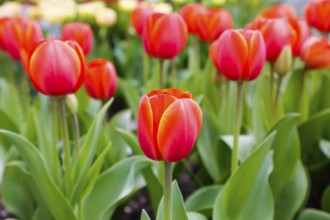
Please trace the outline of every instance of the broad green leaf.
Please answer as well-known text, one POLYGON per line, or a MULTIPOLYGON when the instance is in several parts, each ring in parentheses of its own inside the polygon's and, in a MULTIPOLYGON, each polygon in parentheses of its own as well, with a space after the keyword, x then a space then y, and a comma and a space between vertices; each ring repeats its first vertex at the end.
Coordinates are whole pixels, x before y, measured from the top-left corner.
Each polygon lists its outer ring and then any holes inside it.
POLYGON ((213 186, 208 186, 202 187, 197 190, 186 199, 185 206, 188 212, 189 211, 200 212, 204 214, 206 212, 209 214, 212 209, 216 199, 221 190, 222 190, 223 186, 219 185, 211 185, 213 186))
POLYGON ((311 111, 314 113, 324 109, 330 108, 330 101, 328 97, 327 99, 329 92, 330 94, 330 77, 327 71, 323 71, 323 73, 313 73, 309 74, 312 75, 314 74, 320 82, 320 83, 321 84, 316 86, 316 90, 312 98, 311 103, 311 111))
POLYGON ((45 160, 35 146, 34 146, 24 138, 12 132, 0 130, 0 134, 5 136, 11 140, 11 141, 20 153, 29 170, 39 192, 48 208, 55 219, 60 220, 66 219, 68 220, 72 220, 76 219, 74 214, 72 208, 67 200, 59 189, 54 183, 47 172, 45 162, 45 160))
POLYGON ((142 151, 140 146, 138 142, 137 136, 135 135, 131 132, 127 131, 123 129, 117 128, 116 130, 119 135, 125 140, 128 145, 132 150, 135 156, 136 155, 143 154, 143 151, 142 151))
POLYGON ((330 220, 330 214, 319 210, 313 209, 304 209, 299 215, 297 219, 298 220, 330 220))
POLYGON ((133 112, 134 117, 137 118, 137 111, 140 98, 136 89, 132 85, 132 81, 125 80, 123 79, 119 79, 119 89, 124 96, 128 105, 133 112))
POLYGON ((268 180, 269 176, 273 168, 272 161, 272 154, 269 152, 275 137, 275 132, 274 132, 268 136, 250 156, 240 165, 238 169, 229 179, 225 186, 221 191, 215 202, 213 210, 213 220, 229 220, 233 219, 237 220, 254 219, 272 220, 274 215, 274 203, 270 186, 269 187, 268 180))
POLYGON ((321 150, 325 156, 329 159, 330 159, 330 141, 329 141, 323 139, 319 141, 321 142, 320 143, 319 145, 321 150))
POLYGON ((32 220, 40 220, 51 219, 51 216, 48 215, 50 214, 46 212, 46 210, 40 207, 38 207, 35 211, 33 215, 32 220))
POLYGON ((160 201, 163 195, 163 187, 159 180, 154 173, 152 169, 152 167, 146 167, 146 168, 142 170, 143 175, 146 182, 146 186, 148 190, 151 201, 152 207, 155 213, 157 212, 157 209, 160 201))
POLYGON ((138 183, 136 178, 143 168, 150 166, 152 162, 144 157, 140 156, 135 156, 123 160, 117 163, 113 166, 101 174, 97 179, 95 183, 93 188, 90 193, 82 203, 83 217, 82 219, 89 220, 89 219, 98 220, 105 219, 105 218, 109 219, 110 216, 106 216, 107 212, 112 208, 117 205, 119 201, 134 191, 138 183))
POLYGON ((299 119, 299 115, 295 113, 290 113, 278 121, 270 131, 277 131, 276 136, 273 142, 272 147, 274 153, 273 158, 273 163, 274 167, 269 179, 270 185, 272 189, 274 200, 276 201, 283 188, 292 178, 295 172, 298 161, 300 157, 300 147, 299 138, 296 126, 299 119))
POLYGON ((104 122, 104 118, 107 111, 113 100, 112 98, 105 104, 96 117, 89 129, 87 133, 75 164, 74 165, 73 170, 74 180, 76 180, 74 188, 70 198, 74 204, 82 195, 87 182, 88 170, 94 158, 96 148, 99 138, 100 133, 104 122))
POLYGON ((187 216, 189 220, 207 220, 207 218, 201 214, 192 212, 189 212, 188 211, 187 216))
POLYGON ((150 220, 150 218, 146 212, 145 210, 142 210, 141 216, 140 220, 150 220))
POLYGON ((2 129, 4 129, 17 133, 19 132, 19 128, 15 123, 8 115, 8 113, 4 112, 6 111, 0 109, 0 122, 1 120, 0 127, 2 129))
POLYGON ((13 213, 17 216, 22 219, 31 219, 35 206, 31 193, 29 192, 29 188, 26 182, 30 180, 27 176, 28 175, 25 170, 24 164, 20 161, 12 161, 7 164, 3 176, 1 187, 1 193, 2 201, 8 210, 13 213))
MULTIPOLYGON (((176 181, 175 180, 172 184, 172 219, 188 220, 188 217, 186 212, 182 195, 179 187, 176 181)), ((162 198, 159 204, 158 210, 157 213, 156 220, 164 220, 164 198, 162 198)))
POLYGON ((275 215, 274 220, 292 220, 296 214, 299 209, 300 209, 306 198, 308 189, 308 181, 305 169, 302 164, 300 159, 295 169, 295 172, 292 179, 285 185, 275 202, 275 215))
POLYGON ((328 185, 328 186, 323 193, 322 198, 322 202, 321 200, 322 204, 321 202, 322 210, 323 210, 329 213, 330 213, 330 185, 328 185))
MULTIPOLYGON (((253 136, 251 135, 239 135, 238 145, 239 147, 238 158, 240 162, 244 161, 250 155, 254 149, 255 145, 255 140, 253 136)), ((220 138, 231 148, 229 149, 233 149, 233 144, 234 136, 232 135, 224 135, 220 138)))

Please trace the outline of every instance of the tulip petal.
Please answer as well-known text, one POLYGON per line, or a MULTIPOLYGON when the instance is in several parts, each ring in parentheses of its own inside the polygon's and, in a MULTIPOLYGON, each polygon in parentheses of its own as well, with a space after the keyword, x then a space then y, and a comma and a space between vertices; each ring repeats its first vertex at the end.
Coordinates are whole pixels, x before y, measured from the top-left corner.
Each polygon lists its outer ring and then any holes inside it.
POLYGON ((200 130, 202 122, 202 114, 201 110, 196 102, 190 99, 178 99, 167 108, 162 117, 160 123, 157 136, 158 145, 161 152, 164 160, 168 162, 172 162, 180 160, 186 157, 192 149, 195 141, 200 130))
POLYGON ((170 89, 158 90, 154 90, 148 93, 147 96, 150 97, 154 96, 155 95, 162 94, 166 94, 171 95, 177 98, 190 98, 191 100, 192 96, 190 92, 184 92, 176 88, 168 88, 170 89))
POLYGON ((245 79, 252 80, 259 76, 260 72, 261 72, 264 65, 266 56, 266 52, 265 43, 261 33, 254 31, 253 34, 249 43, 249 66, 248 64, 249 69, 247 73, 243 73, 243 78, 245 79), (244 75, 244 74, 248 74, 249 75, 244 75))
POLYGON ((153 132, 153 114, 152 110, 151 105, 147 96, 146 95, 141 98, 141 99, 138 110, 137 130, 138 140, 142 150, 147 157, 154 160, 161 160, 162 158, 160 153, 154 145, 153 132))

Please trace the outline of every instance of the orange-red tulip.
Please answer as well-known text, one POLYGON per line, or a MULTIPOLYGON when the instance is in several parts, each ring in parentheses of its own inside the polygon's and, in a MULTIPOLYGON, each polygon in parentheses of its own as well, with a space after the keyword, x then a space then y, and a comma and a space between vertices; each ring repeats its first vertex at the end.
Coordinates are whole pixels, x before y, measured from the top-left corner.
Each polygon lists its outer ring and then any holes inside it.
POLYGON ((53 96, 61 96, 76 92, 83 83, 85 70, 85 57, 80 47, 76 42, 72 41, 63 42, 59 40, 45 40, 39 44, 33 52, 27 56, 25 66, 26 71, 37 90, 46 95, 53 96))
POLYGON ((138 111, 137 132, 140 145, 145 155, 151 159, 156 160, 163 160, 167 162, 173 162, 181 160, 188 156, 194 145, 196 139, 201 128, 202 122, 202 111, 196 102, 192 99, 192 95, 188 92, 184 92, 180 90, 172 88, 173 89, 157 90, 153 91, 142 97, 139 106, 138 111))
POLYGON ((110 99, 114 95, 117 88, 117 75, 116 70, 114 66, 111 62, 107 60, 102 58, 97 58, 99 59, 94 59, 88 62, 86 68, 86 72, 84 85, 87 92, 92 98, 96 99, 105 100, 110 99))
POLYGON ((259 76, 264 65, 266 56, 266 49, 264 40, 262 35, 260 31, 244 30, 227 30, 220 36, 219 40, 214 43, 216 45, 211 45, 210 51, 211 59, 215 62, 218 69, 225 77, 231 80, 239 81, 246 80, 252 80, 259 76))
POLYGON ((302 60, 303 60, 308 68, 313 69, 317 69, 326 68, 330 66, 330 44, 325 37, 319 37, 311 36, 305 43, 302 48, 301 55, 302 60))
POLYGON ((143 6, 137 6, 131 13, 131 23, 134 28, 137 35, 142 35, 143 31, 143 27, 149 15, 150 15, 154 12, 152 8, 151 7, 143 6))
POLYGON ((261 17, 262 16, 266 18, 282 18, 280 17, 287 18, 292 18, 296 17, 296 13, 295 8, 289 5, 285 4, 276 4, 268 8, 261 13, 261 17))
POLYGON ((292 54, 296 56, 299 56, 301 51, 302 46, 309 36, 309 28, 307 22, 302 18, 288 18, 288 20, 295 33, 295 36, 297 37, 294 37, 291 45, 292 49, 292 54))
POLYGON ((206 7, 205 6, 201 4, 189 4, 182 6, 180 10, 180 13, 185 21, 187 25, 189 33, 196 33, 197 31, 197 14, 202 10, 206 7))
POLYGON ((329 32, 330 30, 330 16, 329 18, 330 12, 330 0, 313 0, 311 1, 305 5, 305 16, 309 24, 320 31, 325 32, 329 32))
POLYGON ((83 51, 85 55, 90 54, 88 53, 92 50, 93 44, 93 32, 90 25, 85 23, 81 23, 75 22, 77 23, 71 23, 64 25, 63 29, 62 30, 62 40, 71 40, 75 41, 79 44, 83 51))
POLYGON ((203 10, 199 10, 196 14, 196 33, 201 40, 206 41, 211 41, 217 39, 225 30, 230 29, 233 27, 233 20, 231 15, 228 10, 221 8, 204 8, 203 10))
POLYGON ((183 19, 179 14, 175 13, 166 14, 158 13, 154 13, 147 18, 143 31, 142 39, 144 47, 147 53, 151 56, 163 59, 170 59, 174 57, 180 53, 184 47, 187 41, 188 32, 187 27, 183 19))

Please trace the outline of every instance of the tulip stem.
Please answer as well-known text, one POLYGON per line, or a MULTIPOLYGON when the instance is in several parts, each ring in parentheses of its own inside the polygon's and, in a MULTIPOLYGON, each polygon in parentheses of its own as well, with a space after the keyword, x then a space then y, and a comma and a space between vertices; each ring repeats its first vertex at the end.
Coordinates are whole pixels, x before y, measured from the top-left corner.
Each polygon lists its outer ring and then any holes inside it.
POLYGON ((172 164, 173 163, 164 161, 164 187, 163 185, 164 193, 164 220, 171 220, 172 218, 172 164))
POLYGON ((270 108, 273 102, 273 98, 274 86, 274 80, 275 76, 274 71, 274 64, 272 63, 270 63, 270 108))
POLYGON ((149 76, 149 67, 150 63, 149 60, 150 60, 148 55, 144 52, 143 55, 143 82, 145 85, 147 81, 149 76))
POLYGON ((61 134, 63 143, 64 155, 64 159, 65 173, 64 182, 65 188, 67 193, 70 193, 71 177, 71 171, 70 152, 70 147, 69 138, 67 121, 66 116, 66 110, 65 97, 61 97, 59 100, 60 104, 60 116, 61 134))
POLYGON ((58 151, 57 147, 58 137, 58 121, 57 108, 58 110, 57 102, 56 98, 52 97, 51 100, 51 104, 52 130, 52 144, 53 144, 52 148, 52 152, 53 156, 51 159, 53 160, 52 163, 52 168, 54 181, 55 183, 59 183, 59 170, 58 151))
POLYGON ((73 113, 72 116, 72 123, 73 133, 75 152, 75 157, 77 158, 78 156, 80 147, 79 142, 80 133, 79 128, 79 121, 76 113, 73 113))
POLYGON ((301 84, 300 89, 301 87, 300 106, 301 120, 305 120, 308 118, 309 110, 309 97, 306 83, 307 73, 308 69, 305 67, 302 72, 301 75, 301 84))
POLYGON ((276 116, 278 105, 280 98, 281 90, 282 80, 283 82, 282 77, 279 77, 278 84, 276 89, 276 93, 274 102, 273 111, 272 109, 273 113, 272 111, 273 121, 277 120, 276 119, 276 116))
POLYGON ((161 59, 159 61, 159 69, 160 67, 159 72, 159 89, 163 89, 164 88, 164 84, 163 79, 164 81, 163 72, 163 67, 164 61, 165 60, 161 59))
POLYGON ((237 97, 236 114, 236 118, 235 116, 236 121, 234 131, 234 139, 232 155, 231 166, 231 175, 233 175, 238 168, 238 143, 241 125, 242 117, 242 111, 243 91, 243 85, 244 87, 243 81, 238 81, 237 84, 237 97))

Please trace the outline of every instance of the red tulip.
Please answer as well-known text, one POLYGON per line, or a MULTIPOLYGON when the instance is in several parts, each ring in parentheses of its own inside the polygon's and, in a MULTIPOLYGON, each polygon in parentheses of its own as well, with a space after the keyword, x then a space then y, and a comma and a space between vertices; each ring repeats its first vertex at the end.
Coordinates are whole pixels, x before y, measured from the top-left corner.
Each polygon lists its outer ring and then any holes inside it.
POLYGON ((143 27, 145 22, 149 15, 150 15, 153 13, 153 9, 150 7, 145 7, 139 6, 134 9, 131 14, 131 23, 134 28, 137 35, 142 35, 143 31, 143 27))
POLYGON ((214 43, 217 49, 211 48, 211 58, 215 60, 216 66, 221 73, 227 78, 231 80, 241 81, 244 80, 252 80, 258 77, 264 65, 266 56, 266 49, 264 40, 262 35, 260 31, 244 30, 227 30, 220 36, 219 40, 214 43), (216 49, 216 57, 214 54, 216 49))
POLYGON ((93 32, 90 25, 89 24, 81 23, 75 22, 77 23, 71 23, 64 25, 63 29, 62 30, 62 40, 71 40, 75 41, 79 44, 83 51, 85 55, 90 54, 88 53, 92 50, 93 44, 93 32))
POLYGON ((302 46, 309 36, 309 28, 307 22, 302 18, 289 18, 288 20, 295 33, 296 36, 293 41, 291 47, 292 45, 292 54, 296 56, 299 56, 301 51, 302 46))
POLYGON ((193 147, 196 139, 201 128, 202 122, 202 111, 196 102, 192 99, 192 95, 188 92, 184 92, 173 88, 172 89, 158 90, 153 91, 142 97, 138 109, 138 126, 137 130, 138 138, 141 147, 146 156, 154 160, 163 160, 167 162, 174 162, 184 159, 189 154, 193 147))
POLYGON ((205 6, 201 4, 189 4, 182 6, 180 10, 180 13, 185 21, 187 25, 189 33, 196 33, 197 31, 197 14, 202 10, 206 7, 205 6))
POLYGON ((325 37, 319 37, 311 36, 305 43, 302 48, 301 53, 301 57, 302 59, 305 63, 308 68, 313 69, 317 69, 326 68, 330 66, 330 44, 325 37))
POLYGON ((151 56, 164 59, 170 59, 174 57, 180 53, 184 47, 186 43, 188 34, 187 27, 184 21, 180 15, 176 13, 165 14, 159 13, 154 13, 148 17, 144 27, 142 38, 144 47, 147 53, 151 56))
POLYGON ((325 32, 329 32, 330 30, 330 16, 329 18, 330 12, 330 0, 313 0, 311 1, 305 5, 305 17, 309 24, 320 31, 325 32))
POLYGON ((225 9, 220 8, 218 9, 204 8, 203 10, 199 10, 196 14, 196 33, 202 41, 210 41, 214 40, 220 36, 225 30, 230 29, 233 27, 233 20, 231 14, 225 9))
POLYGON ((46 95, 53 96, 61 96, 76 92, 82 84, 84 79, 85 65, 85 57, 80 47, 76 42, 72 41, 63 42, 59 40, 46 40, 41 42, 31 54, 27 56, 25 66, 26 71, 37 90, 46 95))
POLYGON ((279 19, 268 19, 266 23, 264 24, 260 30, 262 33, 265 41, 267 54, 266 57, 267 61, 274 62, 277 58, 282 50, 286 45, 292 45, 294 41, 295 42, 297 37, 295 32, 288 21, 285 19, 277 18, 279 19))
POLYGON ((99 58, 100 59, 95 59, 88 62, 86 68, 85 83, 84 81, 86 91, 92 98, 97 99, 106 100, 112 98, 117 88, 117 74, 114 65, 109 61, 105 59, 99 58))
POLYGON ((289 5, 285 4, 276 4, 268 8, 261 13, 261 17, 262 16, 266 18, 282 18, 280 17, 287 18, 292 18, 296 17, 296 13, 295 8, 289 5))

